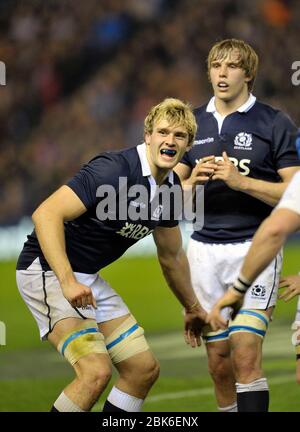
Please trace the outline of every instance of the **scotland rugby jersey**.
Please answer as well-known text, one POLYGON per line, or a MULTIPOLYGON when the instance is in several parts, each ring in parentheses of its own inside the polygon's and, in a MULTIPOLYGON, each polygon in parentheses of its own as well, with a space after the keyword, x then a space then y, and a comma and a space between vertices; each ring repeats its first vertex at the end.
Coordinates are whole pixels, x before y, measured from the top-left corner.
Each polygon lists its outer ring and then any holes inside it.
MULTIPOLYGON (((96 157, 83 167, 67 184, 78 196, 88 210, 75 220, 64 223, 67 255, 71 264, 73 271, 92 274, 119 258, 129 247, 139 240, 152 233, 156 226, 173 227, 178 224, 174 212, 174 195, 170 195, 170 209, 165 214, 169 217, 164 217, 162 201, 159 193, 155 193, 156 185, 147 160, 145 144, 117 152, 107 152, 96 157), (147 193, 138 195, 133 188, 132 193, 128 192, 131 187, 135 188, 141 184, 147 193), (105 220, 101 215, 110 213, 109 219, 105 220), (138 219, 136 215, 140 212, 144 211, 143 216, 138 219), (104 186, 103 192, 99 191, 98 186, 104 186), (157 202, 157 207, 149 204, 157 202), (106 205, 102 205, 105 199, 106 205)), ((39 257, 43 270, 50 270, 39 245, 35 231, 33 231, 26 242, 19 258, 17 266, 18 270, 28 268, 35 258, 39 257)), ((175 173, 170 172, 164 184, 169 188, 174 185, 181 191, 179 178, 175 173)))
MULTIPOLYGON (((214 98, 207 104, 194 111, 198 125, 198 130, 194 145, 190 151, 185 154, 181 162, 193 168, 199 159, 209 155, 213 155, 222 160, 222 152, 226 151, 230 159, 238 168, 241 174, 266 181, 273 182, 281 181, 277 171, 283 168, 300 165, 297 155, 294 142, 297 129, 288 117, 280 111, 258 101, 251 95, 246 103, 237 111, 225 117, 223 123, 218 122, 218 114, 214 115, 214 98)), ((270 214, 272 207, 257 199, 247 194, 231 189, 222 180, 209 181, 204 186, 204 225, 201 231, 196 231, 192 234, 192 238, 201 242, 214 243, 231 243, 243 241, 251 238, 262 221, 270 214)))

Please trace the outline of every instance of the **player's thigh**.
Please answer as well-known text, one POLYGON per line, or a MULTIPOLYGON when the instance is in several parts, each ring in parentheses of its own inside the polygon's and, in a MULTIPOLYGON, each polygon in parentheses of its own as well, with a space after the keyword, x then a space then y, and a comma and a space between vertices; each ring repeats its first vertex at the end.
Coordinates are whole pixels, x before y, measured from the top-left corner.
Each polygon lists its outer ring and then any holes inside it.
POLYGON ((69 318, 62 319, 55 324, 51 332, 47 336, 47 340, 57 349, 59 344, 64 337, 69 334, 74 337, 73 335, 78 331, 82 329, 83 322, 87 326, 93 327, 97 327, 96 320, 84 320, 80 318, 75 318, 71 317, 69 318))
POLYGON ((74 368, 79 377, 88 374, 95 376, 101 375, 100 370, 104 376, 108 376, 111 372, 111 362, 104 341, 104 337, 99 331, 96 321, 91 319, 67 318, 59 321, 54 325, 53 329, 48 335, 48 340, 58 351, 74 368))
POLYGON ((262 353, 263 337, 260 336, 254 333, 244 331, 246 332, 233 333, 230 337, 231 356, 233 365, 235 369, 245 368, 250 369, 256 369, 261 367, 262 353))
POLYGON ((99 323, 98 324, 99 331, 103 334, 105 338, 107 338, 125 321, 130 317, 130 313, 127 313, 127 314, 120 317, 115 318, 99 323))
POLYGON ((149 350, 149 346, 144 335, 144 330, 137 322, 131 314, 126 314, 126 315, 107 321, 98 324, 99 330, 104 334, 106 347, 112 362, 119 371, 126 369, 127 365, 135 363, 139 364, 146 360, 148 365, 148 363, 155 362, 153 354, 149 350))
POLYGON ((229 322, 229 339, 231 348, 233 353, 233 358, 238 356, 242 359, 251 358, 260 361, 261 358, 262 346, 268 327, 269 321, 271 318, 274 307, 272 306, 265 310, 255 309, 241 309, 235 318, 229 322))
POLYGON ((196 241, 197 240, 190 239, 187 251, 187 255, 191 272, 191 277, 193 288, 202 306, 207 312, 211 311, 214 304, 224 295, 226 288, 219 279, 218 275, 219 271, 215 252, 216 248, 215 245, 208 244, 196 241))
POLYGON ((211 373, 225 369, 227 364, 230 363, 230 347, 228 339, 218 341, 214 342, 207 342, 205 345, 208 359, 208 363, 209 369, 211 373))

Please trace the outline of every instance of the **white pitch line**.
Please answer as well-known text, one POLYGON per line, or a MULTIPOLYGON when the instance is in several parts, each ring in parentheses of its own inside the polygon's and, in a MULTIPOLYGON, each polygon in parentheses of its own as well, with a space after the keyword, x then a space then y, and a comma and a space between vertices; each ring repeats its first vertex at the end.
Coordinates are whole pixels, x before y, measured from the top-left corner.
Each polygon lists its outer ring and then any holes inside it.
MULTIPOLYGON (((171 400, 187 398, 191 397, 192 398, 197 396, 210 395, 214 393, 213 387, 207 387, 200 389, 186 390, 188 391, 173 392, 160 394, 147 397, 146 402, 153 403, 164 400, 171 400)), ((268 380, 270 385, 278 385, 283 384, 294 381, 295 379, 294 375, 286 375, 273 378, 268 380)))

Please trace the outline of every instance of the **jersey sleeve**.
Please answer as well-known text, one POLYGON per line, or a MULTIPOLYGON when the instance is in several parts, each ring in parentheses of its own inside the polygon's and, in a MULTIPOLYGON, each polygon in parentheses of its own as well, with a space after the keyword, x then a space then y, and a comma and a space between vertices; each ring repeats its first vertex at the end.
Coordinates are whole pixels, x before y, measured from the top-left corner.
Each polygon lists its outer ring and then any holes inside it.
POLYGON ((158 226, 167 228, 171 228, 177 226, 179 223, 179 221, 174 219, 172 220, 164 220, 160 221, 160 224, 159 222, 158 226))
POLYGON ((116 191, 118 191, 119 185, 119 177, 128 176, 128 168, 127 163, 123 157, 119 155, 111 153, 105 153, 96 157, 82 167, 76 175, 66 183, 76 194, 88 210, 98 203, 97 192, 98 187, 102 185, 110 185, 114 187, 116 191))
POLYGON ((179 163, 182 163, 192 168, 193 168, 193 165, 191 161, 190 155, 191 151, 187 151, 182 158, 179 163))
POLYGON ((274 119, 272 140, 273 144, 273 154, 277 170, 283 168, 295 166, 299 166, 300 164, 297 153, 295 143, 297 129, 295 125, 287 115, 279 111, 274 119))

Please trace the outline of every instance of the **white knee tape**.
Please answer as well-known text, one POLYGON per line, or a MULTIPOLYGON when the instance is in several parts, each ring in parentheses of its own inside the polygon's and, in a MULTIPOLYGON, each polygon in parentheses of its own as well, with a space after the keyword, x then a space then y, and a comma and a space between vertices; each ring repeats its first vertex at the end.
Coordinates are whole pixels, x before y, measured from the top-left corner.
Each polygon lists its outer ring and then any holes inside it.
POLYGON ((255 334, 260 337, 264 339, 268 326, 269 319, 265 312, 261 310, 242 309, 238 314, 233 321, 230 321, 229 326, 229 336, 235 333, 246 332, 255 334))
POLYGON ((144 330, 139 326, 134 318, 131 316, 126 320, 110 335, 105 339, 106 346, 113 364, 116 364, 133 356, 134 355, 148 350, 149 348, 148 344, 144 336, 144 330))
POLYGON ((93 354, 97 353, 104 354, 108 354, 104 343, 104 339, 103 335, 99 332, 96 324, 91 323, 91 321, 86 320, 78 327, 74 331, 69 333, 64 336, 58 345, 57 350, 73 365, 81 358, 89 354, 93 354))

